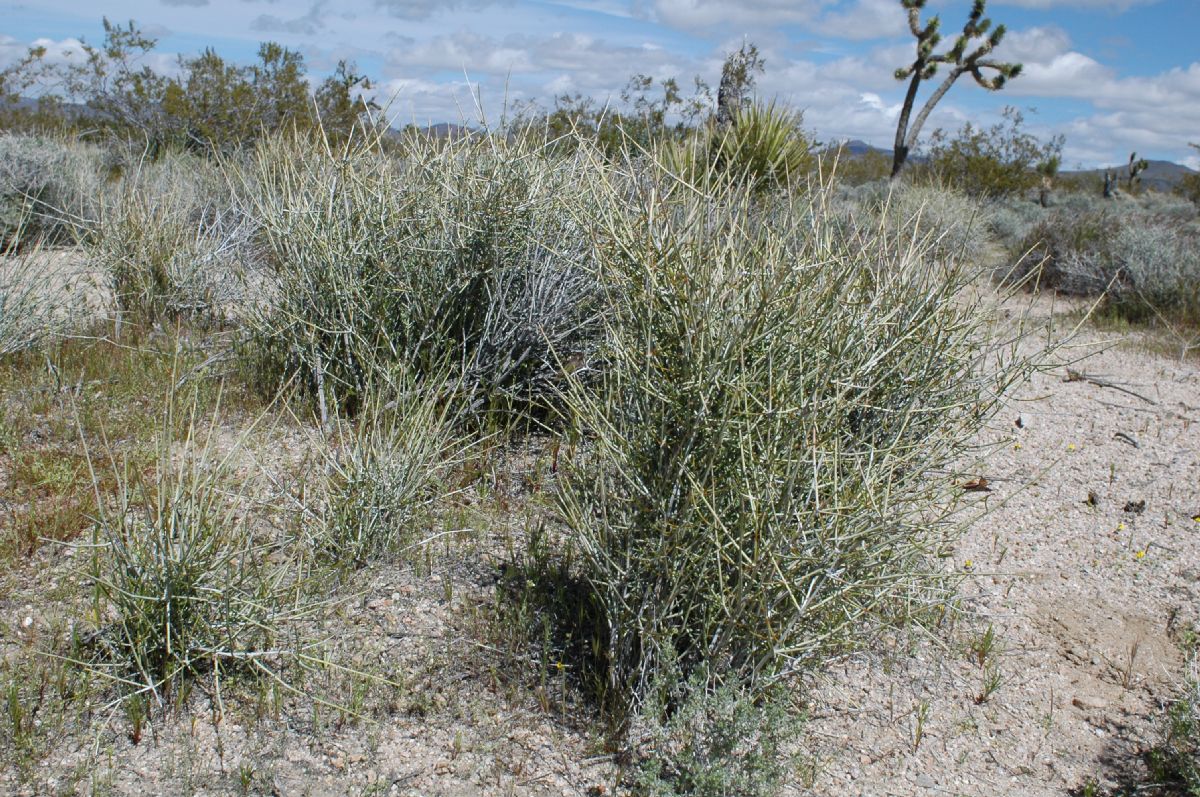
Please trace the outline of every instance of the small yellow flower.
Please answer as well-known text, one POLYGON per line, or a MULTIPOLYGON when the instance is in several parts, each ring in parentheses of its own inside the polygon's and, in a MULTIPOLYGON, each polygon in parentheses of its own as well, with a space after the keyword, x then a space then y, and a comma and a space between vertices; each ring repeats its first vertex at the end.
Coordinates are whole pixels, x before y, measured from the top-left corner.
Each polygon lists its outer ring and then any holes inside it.
POLYGON ((964 569, 968 570, 972 569, 974 565, 973 560, 967 559, 964 563, 964 569))
POLYGON ((566 668, 565 667, 564 663, 561 661, 557 661, 555 667, 560 671, 561 671, 566 668))
POLYGON ((1070 442, 1067 446, 1067 450, 1070 451, 1075 451, 1076 449, 1076 444, 1070 442))
POLYGON ((1013 450, 1020 450, 1022 447, 1020 443, 1015 443, 1013 446, 1013 450))
POLYGON ((1116 528, 1118 532, 1119 531, 1122 531, 1126 529, 1126 524, 1123 522, 1119 522, 1116 528))
POLYGON ((1146 550, 1139 550, 1135 552, 1134 558, 1139 560, 1144 558, 1146 554, 1146 550))

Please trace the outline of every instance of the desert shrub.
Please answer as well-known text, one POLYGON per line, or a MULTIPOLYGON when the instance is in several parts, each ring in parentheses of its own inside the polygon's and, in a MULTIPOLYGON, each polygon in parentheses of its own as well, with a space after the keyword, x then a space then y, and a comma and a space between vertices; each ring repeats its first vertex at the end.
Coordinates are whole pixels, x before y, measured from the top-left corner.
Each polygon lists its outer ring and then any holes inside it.
POLYGON ((576 385, 568 401, 576 434, 587 443, 561 477, 559 505, 585 578, 605 619, 594 643, 607 659, 607 697, 615 715, 637 711, 661 676, 675 666, 686 681, 698 672, 757 697, 771 684, 821 660, 884 617, 909 616, 942 594, 932 558, 945 540, 940 488, 925 475, 949 462, 993 406, 996 391, 1014 374, 992 358, 981 315, 963 290, 972 273, 884 235, 848 241, 809 198, 762 205, 745 185, 730 184, 712 193, 662 185, 668 178, 641 174, 632 186, 610 180, 597 185, 622 201, 599 201, 597 268, 606 291, 605 369, 592 390, 576 385))
POLYGON ((855 186, 835 185, 827 194, 822 211, 822 222, 828 224, 834 218, 840 218, 867 235, 885 234, 893 238, 898 245, 915 245, 930 256, 957 262, 978 262, 987 253, 990 242, 989 228, 985 221, 987 211, 977 202, 952 189, 905 182, 876 181, 855 186))
POLYGON ((1200 673, 1195 650, 1190 655, 1189 670, 1182 691, 1159 717, 1159 737, 1147 754, 1150 778, 1157 784, 1169 787, 1186 797, 1200 797, 1200 673))
POLYGON ((745 181, 759 191, 781 186, 797 186, 807 178, 815 163, 811 141, 802 129, 803 119, 802 114, 774 104, 755 103, 738 111, 731 126, 726 131, 712 126, 706 127, 685 141, 668 143, 662 159, 672 171, 691 183, 706 184, 722 179, 745 181))
POLYGON ((880 211, 893 235, 900 241, 918 246, 929 256, 976 265, 985 255, 990 242, 988 226, 985 222, 986 213, 978 203, 955 190, 902 183, 894 188, 887 201, 880 211))
POLYGON ((1135 199, 1140 211, 1158 220, 1182 223, 1184 224, 1196 222, 1198 218, 1196 205, 1183 197, 1152 190, 1139 194, 1135 199))
POLYGON ((983 221, 995 241, 1006 251, 1018 256, 1024 254, 1014 251, 1026 238, 1033 227, 1047 215, 1048 211, 1033 201, 1018 198, 989 204, 982 213, 983 221))
POLYGON ((1037 284, 1077 295, 1105 295, 1105 309, 1131 321, 1141 321, 1158 318, 1192 324, 1200 320, 1200 257, 1197 253, 1200 225, 1180 217, 1177 204, 1157 198, 1146 200, 1142 198, 1106 203, 1093 203, 1087 213, 1056 210, 1032 228, 1017 248, 1029 253, 1023 262, 1020 276, 1032 272, 1037 284))
POLYGON ((634 761, 627 778, 633 794, 649 797, 720 797, 731 795, 754 797, 777 794, 788 775, 787 749, 802 727, 799 719, 789 711, 782 695, 759 700, 731 685, 712 687, 701 672, 689 682, 674 677, 653 691, 640 712, 631 736, 639 741, 633 753, 634 761))
POLYGON ((375 391, 354 422, 339 422, 339 433, 326 457, 329 486, 325 517, 313 546, 336 561, 351 566, 360 566, 378 556, 396 553, 406 543, 412 542, 422 512, 441 496, 441 478, 454 463, 461 447, 452 434, 453 419, 439 391, 413 384, 411 380, 397 379, 387 391, 375 391))
POLYGON ((1109 264, 1100 266, 1103 275, 1113 274, 1114 278, 1106 303, 1108 309, 1133 322, 1160 316, 1200 326, 1200 230, 1159 223, 1122 225, 1111 244, 1109 264))
POLYGON ((1059 290, 1072 295, 1098 295, 1108 288, 1113 275, 1107 274, 1101 265, 1111 261, 1110 244, 1120 222, 1113 210, 1104 206, 1084 212, 1057 210, 1032 227, 1017 246, 1015 254, 1025 256, 1010 275, 1015 280, 1028 280, 1031 285, 1059 290))
POLYGON ((120 311, 144 319, 175 318, 217 319, 241 298, 247 261, 252 257, 253 234, 245 218, 233 208, 232 195, 221 174, 209 161, 184 153, 169 153, 152 162, 136 162, 106 193, 100 205, 97 221, 87 227, 83 245, 92 261, 104 269, 120 311))
POLYGON ((1180 196, 1193 204, 1193 206, 1200 206, 1200 174, 1194 173, 1184 175, 1177 189, 1180 196))
POLYGON ((104 190, 102 151, 94 147, 66 140, 0 133, 0 249, 10 249, 19 236, 26 244, 36 241, 58 243, 70 240, 74 226, 95 217, 97 203, 104 190))
POLYGON ((1111 208, 1113 203, 1104 199, 1100 191, 1092 193, 1081 191, 1063 191, 1056 195, 1051 205, 1053 210, 1062 214, 1092 213, 1111 208))
POLYGON ((154 470, 147 478, 126 471, 113 474, 119 486, 116 503, 99 499, 88 578, 95 586, 97 628, 89 638, 90 656, 80 663, 114 683, 125 696, 153 696, 160 704, 184 682, 213 670, 270 672, 289 648, 278 642, 285 619, 306 610, 292 593, 296 583, 286 563, 268 565, 262 545, 252 534, 229 463, 233 452, 217 452, 215 431, 200 432, 194 409, 172 394, 167 401, 154 470), (176 425, 183 424, 187 431, 177 448, 172 442, 176 425))
POLYGON ((846 203, 877 214, 885 205, 892 189, 892 183, 886 178, 857 184, 851 184, 839 182, 834 185, 834 195, 837 199, 846 203))
POLYGON ((1010 107, 1004 110, 1004 121, 985 129, 966 123, 953 137, 941 130, 935 131, 929 151, 927 169, 943 185, 951 186, 972 197, 993 199, 1022 195, 1042 183, 1043 173, 1050 181, 1056 172, 1064 142, 1060 136, 1044 144, 1023 129, 1024 117, 1018 110, 1010 107))
POLYGON ((822 165, 827 170, 833 170, 837 181, 842 185, 853 186, 887 181, 890 176, 892 165, 892 157, 884 151, 873 150, 857 155, 847 152, 845 145, 826 150, 822 165))
POLYGON ((7 250, 0 248, 0 356, 32 348, 47 338, 52 331, 57 308, 42 288, 39 280, 40 270, 37 251, 31 252, 27 250, 19 252, 20 225, 7 250))
POLYGON ((275 269, 270 276, 270 300, 251 321, 269 373, 281 379, 297 372, 309 390, 350 407, 374 373, 400 366, 423 376, 454 366, 464 402, 474 410, 528 407, 546 402, 562 379, 563 366, 578 367, 590 356, 595 336, 595 288, 585 261, 584 209, 577 205, 583 176, 579 155, 553 156, 530 146, 527 139, 506 140, 500 136, 471 136, 443 143, 413 137, 402 160, 387 158, 366 143, 337 157, 307 153, 296 139, 279 139, 258 151, 253 184, 246 183, 249 212, 260 226, 275 269))

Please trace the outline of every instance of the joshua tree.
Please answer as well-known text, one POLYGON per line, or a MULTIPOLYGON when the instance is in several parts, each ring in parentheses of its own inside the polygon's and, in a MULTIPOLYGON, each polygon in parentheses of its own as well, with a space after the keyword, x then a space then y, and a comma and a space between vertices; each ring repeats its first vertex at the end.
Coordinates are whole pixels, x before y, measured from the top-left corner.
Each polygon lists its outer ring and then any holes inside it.
POLYGON ((1149 167, 1149 163, 1144 159, 1137 159, 1137 152, 1132 152, 1129 159, 1128 172, 1128 190, 1132 194, 1136 184, 1140 183, 1140 174, 1149 167))
POLYGON ((718 129, 725 130, 734 124, 738 113, 746 104, 749 99, 746 95, 753 87, 755 80, 755 74, 764 72, 765 63, 754 44, 744 42, 739 51, 729 54, 724 62, 718 91, 717 122, 718 129))
POLYGON ((1041 179, 1041 184, 1039 192, 1039 203, 1043 208, 1048 207, 1050 194, 1061 165, 1061 157, 1056 154, 1048 157, 1037 164, 1035 168, 1041 179))
POLYGON ((899 0, 907 12, 910 29, 916 40, 916 59, 908 66, 895 71, 896 80, 910 80, 898 123, 894 147, 892 178, 896 177, 903 167, 929 114, 958 78, 969 73, 978 85, 992 91, 1001 89, 1007 81, 1019 75, 1022 68, 1020 64, 1002 62, 986 58, 1004 37, 1005 27, 1001 25, 991 28, 991 19, 982 18, 987 0, 975 0, 969 17, 951 49, 942 53, 934 52, 941 41, 939 17, 934 16, 923 27, 919 16, 927 0, 899 0), (910 125, 910 119, 921 82, 934 77, 940 64, 947 64, 949 72, 926 102, 910 125), (966 50, 976 39, 983 39, 970 53, 966 50), (983 70, 992 70, 996 74, 986 78, 983 70))
POLYGON ((1116 175, 1111 171, 1106 169, 1104 173, 1103 193, 1104 199, 1111 199, 1117 196, 1119 192, 1119 181, 1116 175))

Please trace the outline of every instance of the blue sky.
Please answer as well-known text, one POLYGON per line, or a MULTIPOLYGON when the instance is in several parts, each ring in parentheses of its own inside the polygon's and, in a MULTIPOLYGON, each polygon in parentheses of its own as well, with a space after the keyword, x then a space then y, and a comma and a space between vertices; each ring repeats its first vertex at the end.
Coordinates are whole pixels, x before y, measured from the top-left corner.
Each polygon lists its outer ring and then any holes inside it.
MULTIPOLYGON (((374 77, 398 122, 474 121, 474 90, 488 115, 497 116, 505 102, 538 100, 547 107, 564 91, 614 100, 631 74, 639 71, 659 78, 675 76, 687 87, 695 74, 716 86, 723 56, 747 39, 759 45, 768 69, 759 80, 758 93, 804 110, 806 125, 825 141, 855 137, 889 147, 904 87, 891 74, 912 57, 912 41, 898 0, 356 0, 101 0, 38 0, 34 2, 0 2, 0 64, 13 60, 32 43, 47 44, 53 57, 70 58, 81 36, 97 44, 102 38, 101 15, 122 23, 131 19, 160 40, 154 65, 171 70, 177 54, 192 55, 208 45, 234 60, 252 60, 259 41, 272 40, 303 52, 311 71, 318 76, 346 57, 374 77)), ((1029 129, 1042 136, 1066 135, 1066 167, 1107 165, 1126 161, 1130 152, 1200 166, 1200 154, 1186 143, 1200 140, 1200 0, 989 0, 988 16, 1010 29, 999 55, 1025 64, 1025 74, 998 93, 986 92, 963 78, 937 108, 925 131, 994 122, 1006 104, 1023 110, 1029 129)), ((929 0, 925 15, 939 14, 947 35, 961 27, 971 0, 929 0)))

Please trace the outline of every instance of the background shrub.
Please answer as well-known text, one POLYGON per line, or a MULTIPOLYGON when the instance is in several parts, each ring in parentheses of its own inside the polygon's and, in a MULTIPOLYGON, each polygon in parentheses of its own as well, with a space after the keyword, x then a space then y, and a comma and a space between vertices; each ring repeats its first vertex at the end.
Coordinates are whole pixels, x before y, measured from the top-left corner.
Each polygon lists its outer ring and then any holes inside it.
POLYGON ((120 311, 138 318, 153 320, 187 316, 199 320, 217 320, 245 297, 246 275, 255 258, 252 231, 247 219, 234 209, 232 193, 223 175, 212 162, 187 153, 171 153, 153 162, 141 161, 130 168, 105 193, 99 205, 97 221, 85 228, 84 246, 92 262, 104 270, 120 311))
POLYGON ((274 266, 269 288, 271 300, 251 319, 258 344, 279 378, 298 372, 310 389, 350 406, 374 374, 399 365, 418 375, 440 374, 452 366, 466 405, 475 411, 545 405, 562 379, 563 366, 580 368, 592 354, 596 325, 596 291, 586 260, 579 155, 554 156, 518 140, 479 136, 442 143, 414 136, 404 157, 394 160, 365 145, 336 158, 304 154, 298 140, 280 139, 258 152, 247 208, 260 226, 274 266))
POLYGON ((102 151, 95 147, 68 140, 48 137, 0 133, 0 250, 12 248, 19 238, 27 244, 35 242, 62 243, 71 241, 74 227, 95 218, 105 184, 102 151))
POLYGON ((53 329, 59 308, 53 298, 47 295, 39 280, 43 266, 39 261, 37 250, 19 253, 15 251, 19 242, 15 240, 8 251, 0 250, 0 356, 32 348, 45 340, 53 329))
POLYGON ((891 183, 887 179, 853 186, 838 184, 828 191, 824 203, 822 223, 827 224, 835 218, 841 219, 861 234, 870 237, 883 234, 892 238, 898 246, 917 246, 925 255, 949 261, 978 264, 990 254, 993 243, 984 206, 953 189, 906 182, 891 183))
POLYGON ((1034 270, 1039 285, 1078 295, 1104 296, 1106 309, 1130 321, 1157 319, 1194 325, 1200 322, 1200 257, 1197 253, 1200 224, 1192 218, 1185 203, 1170 197, 1148 194, 1141 197, 1110 201, 1067 195, 1064 202, 1031 228, 1012 254, 1028 253, 1017 272, 1022 276, 1034 270))

